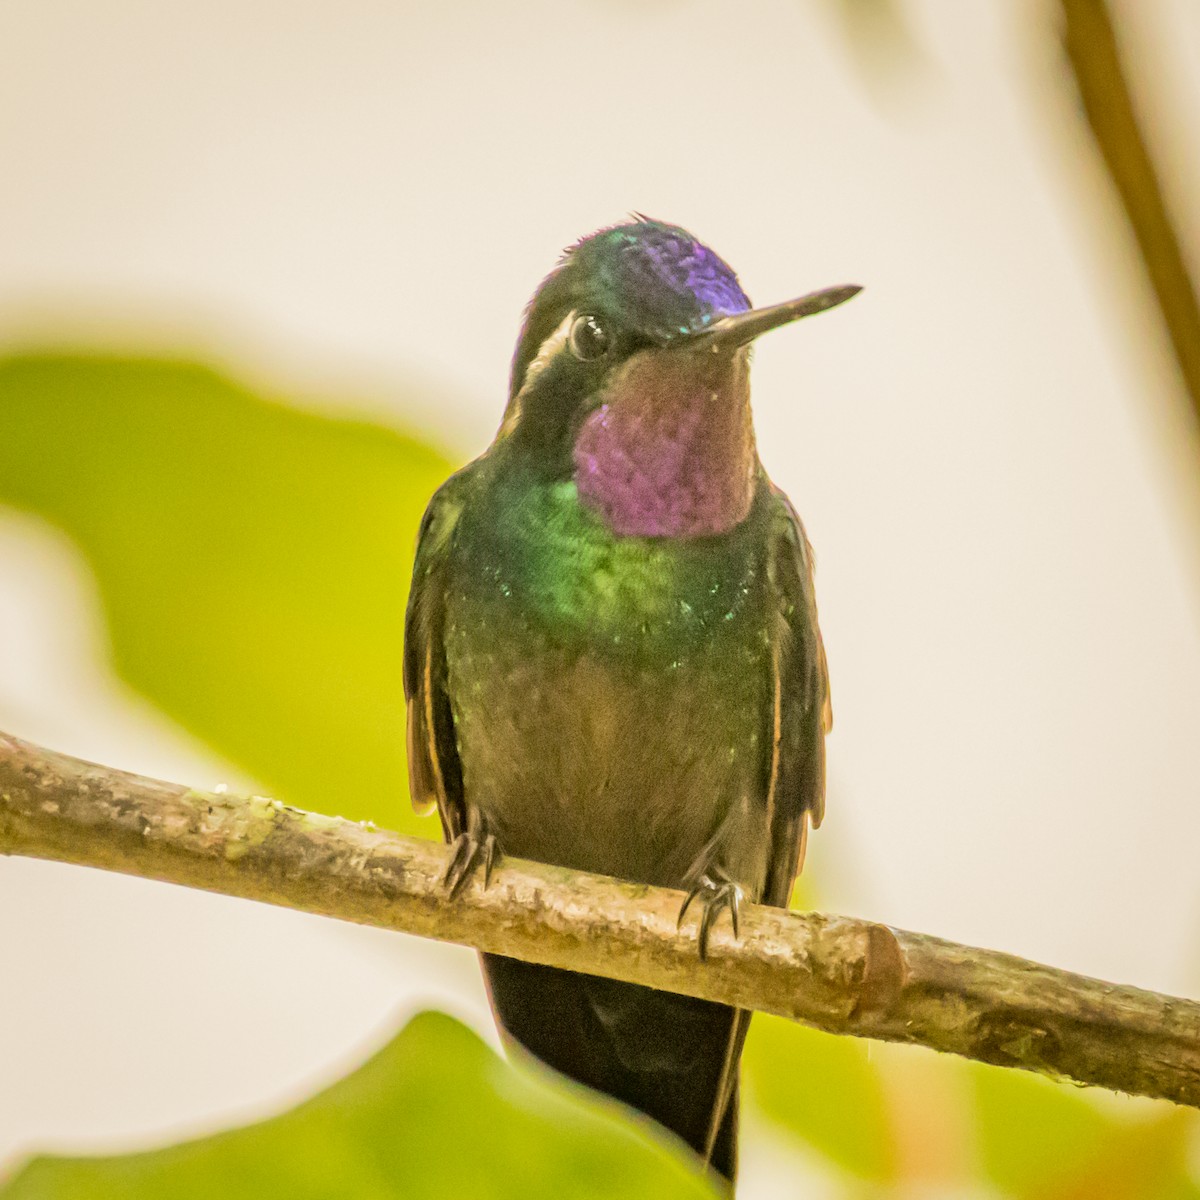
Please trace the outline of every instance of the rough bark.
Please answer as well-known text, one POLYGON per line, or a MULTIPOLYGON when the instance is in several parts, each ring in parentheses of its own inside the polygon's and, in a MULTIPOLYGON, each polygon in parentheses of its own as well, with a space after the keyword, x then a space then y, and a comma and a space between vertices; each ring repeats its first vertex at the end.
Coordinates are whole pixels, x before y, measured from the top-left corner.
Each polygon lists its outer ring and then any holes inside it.
POLYGON ((844 917, 746 906, 736 940, 724 921, 714 930, 706 963, 698 960, 694 919, 676 929, 682 894, 514 859, 503 861, 486 889, 475 879, 454 902, 443 893, 446 848, 365 825, 297 810, 269 799, 202 792, 86 763, 0 734, 0 852, 100 867, 467 945, 536 962, 582 970, 780 1015, 834 1033, 913 1043, 977 1060, 1200 1107, 1200 1003, 1124 986, 1116 986, 1012 956, 844 917))

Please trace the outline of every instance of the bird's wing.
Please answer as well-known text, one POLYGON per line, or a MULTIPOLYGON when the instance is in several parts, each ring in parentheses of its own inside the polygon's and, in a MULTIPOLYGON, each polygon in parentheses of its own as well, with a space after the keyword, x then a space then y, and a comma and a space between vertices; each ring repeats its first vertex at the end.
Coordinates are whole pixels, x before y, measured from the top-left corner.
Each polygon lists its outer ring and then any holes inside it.
MULTIPOLYGON (((772 486, 775 505, 768 549, 767 568, 774 608, 771 681, 773 693, 770 765, 767 800, 771 852, 762 903, 787 908, 794 880, 802 865, 809 823, 818 827, 824 812, 825 770, 825 735, 833 725, 825 652, 818 625, 812 574, 812 553, 801 523, 785 494, 772 486)), ((746 1010, 736 1010, 730 1030, 725 1060, 710 1123, 705 1158, 710 1158, 719 1137, 723 1136, 737 1079, 737 1068, 751 1014, 746 1010)))
POLYGON ((786 908, 794 880, 802 865, 809 823, 816 829, 823 817, 825 800, 825 735, 833 725, 826 657, 818 625, 813 580, 812 552, 800 521, 784 493, 773 488, 776 507, 768 559, 768 574, 776 606, 777 625, 772 670, 774 694, 770 771, 767 797, 771 843, 770 868, 762 902, 786 908))
POLYGON ((448 841, 465 829, 461 770, 451 707, 447 690, 444 644, 445 607, 451 554, 461 506, 457 498, 454 477, 433 496, 420 526, 405 625, 403 679, 407 708, 407 746, 410 793, 417 812, 428 812, 436 804, 448 841))

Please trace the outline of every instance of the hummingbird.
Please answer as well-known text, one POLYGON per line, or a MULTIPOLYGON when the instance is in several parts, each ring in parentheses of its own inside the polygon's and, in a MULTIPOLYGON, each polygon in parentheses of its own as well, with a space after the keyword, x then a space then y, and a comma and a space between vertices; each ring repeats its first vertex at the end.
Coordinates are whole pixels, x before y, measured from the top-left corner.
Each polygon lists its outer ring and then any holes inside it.
MULTIPOLYGON (((639 216, 584 238, 569 249, 530 301, 516 347, 502 422, 491 446, 435 492, 421 524, 406 618, 404 662, 410 785, 417 811, 436 809, 453 850, 445 882, 451 898, 476 879, 483 887, 501 853, 684 891, 680 923, 694 904, 699 955, 705 956, 713 923, 726 913, 735 931, 744 899, 786 908, 811 826, 819 825, 824 809, 825 735, 831 725, 828 675, 814 599, 811 548, 791 503, 770 481, 757 454, 750 409, 749 346, 762 333, 849 300, 859 287, 834 287, 756 310, 726 262, 684 229, 639 216)), ((725 1005, 484 953, 484 974, 501 1032, 562 1074, 629 1105, 681 1139, 732 1188, 736 1172, 739 1058, 751 1014, 725 1005)))

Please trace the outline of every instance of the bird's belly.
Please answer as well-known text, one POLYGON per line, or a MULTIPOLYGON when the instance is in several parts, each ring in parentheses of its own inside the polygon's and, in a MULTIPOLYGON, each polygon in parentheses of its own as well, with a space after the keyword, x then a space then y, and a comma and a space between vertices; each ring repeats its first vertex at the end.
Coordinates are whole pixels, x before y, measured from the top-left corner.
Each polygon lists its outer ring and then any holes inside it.
POLYGON ((521 637, 513 645, 450 637, 447 648, 465 801, 485 816, 504 853, 649 883, 678 887, 723 827, 737 835, 721 855, 726 869, 754 895, 760 891, 766 868, 765 764, 769 757, 766 677, 757 655, 734 666, 715 639, 682 659, 637 661, 637 654, 614 657, 584 643, 563 644, 550 637, 521 637))

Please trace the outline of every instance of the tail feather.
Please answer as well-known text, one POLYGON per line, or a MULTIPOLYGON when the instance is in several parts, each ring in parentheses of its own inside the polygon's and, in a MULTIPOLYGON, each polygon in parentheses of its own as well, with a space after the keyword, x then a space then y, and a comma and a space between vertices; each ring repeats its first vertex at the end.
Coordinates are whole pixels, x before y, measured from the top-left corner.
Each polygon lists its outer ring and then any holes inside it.
POLYGON ((726 1006, 639 986, 490 955, 482 955, 494 1009, 504 1031, 540 1060, 579 1082, 638 1109, 683 1140, 731 1183, 735 1179, 737 1146, 737 1062, 732 1043, 744 1034, 742 1014, 726 1006))

